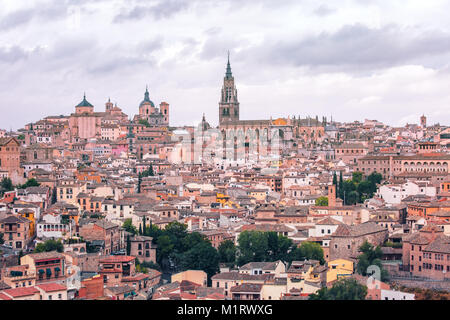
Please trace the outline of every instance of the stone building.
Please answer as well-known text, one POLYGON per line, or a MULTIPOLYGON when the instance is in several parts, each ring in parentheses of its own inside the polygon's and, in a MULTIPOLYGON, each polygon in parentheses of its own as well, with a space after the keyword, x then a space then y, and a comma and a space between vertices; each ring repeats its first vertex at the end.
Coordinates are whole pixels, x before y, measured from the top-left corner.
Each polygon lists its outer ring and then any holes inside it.
POLYGON ((357 225, 350 226, 343 224, 339 225, 335 232, 331 236, 329 257, 331 261, 339 258, 343 259, 356 258, 359 254, 359 248, 366 240, 375 246, 382 245, 388 236, 388 230, 385 228, 380 226, 373 222, 367 222, 357 225))
POLYGON ((237 161, 238 154, 248 158, 250 153, 265 155, 273 151, 279 147, 272 144, 276 141, 283 147, 290 147, 295 145, 294 139, 298 139, 307 143, 322 141, 325 136, 326 117, 319 121, 318 116, 314 119, 310 118, 302 119, 293 117, 265 120, 240 120, 240 106, 237 95, 237 91, 234 78, 232 74, 229 57, 221 91, 221 98, 219 104, 219 128, 223 141, 223 152, 233 154, 233 160, 237 161))
POLYGON ((156 245, 152 243, 153 238, 144 236, 134 235, 136 236, 130 237, 130 241, 131 245, 130 255, 136 257, 139 261, 156 263, 156 245))
POLYGON ((0 173, 3 172, 7 173, 7 177, 8 177, 12 180, 13 184, 24 183, 23 173, 23 169, 21 168, 20 159, 21 152, 20 143, 16 138, 8 137, 6 138, 0 138, 0 173))
POLYGON ((439 280, 450 279, 450 237, 446 236, 441 228, 436 225, 430 223, 424 227, 419 231, 403 237, 403 241, 402 270, 409 271, 411 275, 421 277, 439 280))
POLYGON ((139 120, 147 120, 150 126, 169 126, 169 104, 166 102, 161 102, 159 108, 155 106, 155 105, 149 96, 148 88, 147 87, 144 96, 144 100, 140 103, 139 108, 139 115, 134 118, 135 122, 139 122, 139 120))

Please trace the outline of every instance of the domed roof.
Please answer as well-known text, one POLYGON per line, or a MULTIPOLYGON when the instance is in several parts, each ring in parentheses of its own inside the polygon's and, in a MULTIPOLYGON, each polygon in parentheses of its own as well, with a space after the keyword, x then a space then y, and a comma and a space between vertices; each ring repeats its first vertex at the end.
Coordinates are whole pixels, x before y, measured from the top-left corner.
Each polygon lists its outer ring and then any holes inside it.
POLYGON ((199 123, 198 128, 203 131, 207 131, 207 130, 211 129, 211 128, 210 124, 206 121, 205 116, 205 114, 203 114, 203 117, 201 122, 199 123))
POLYGON ((76 107, 93 107, 93 105, 89 103, 86 99, 86 97, 84 93, 83 101, 79 103, 76 107))
POLYGON ((145 104, 149 104, 153 107, 155 107, 154 103, 149 99, 149 95, 148 88, 146 88, 146 90, 145 94, 144 99, 140 104, 140 106, 144 105, 145 104))

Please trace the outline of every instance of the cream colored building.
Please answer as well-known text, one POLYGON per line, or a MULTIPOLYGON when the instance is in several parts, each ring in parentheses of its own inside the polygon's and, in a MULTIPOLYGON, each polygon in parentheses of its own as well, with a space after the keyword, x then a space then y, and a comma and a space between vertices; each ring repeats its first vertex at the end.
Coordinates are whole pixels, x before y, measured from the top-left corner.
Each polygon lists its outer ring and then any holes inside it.
POLYGON ((202 286, 207 286, 207 275, 204 271, 200 270, 187 270, 182 272, 172 275, 171 280, 172 283, 177 281, 180 282, 184 280, 193 282, 202 286))
POLYGON ((77 199, 79 193, 87 191, 87 183, 78 183, 72 180, 61 180, 57 186, 57 202, 65 202, 77 206, 79 206, 77 199))

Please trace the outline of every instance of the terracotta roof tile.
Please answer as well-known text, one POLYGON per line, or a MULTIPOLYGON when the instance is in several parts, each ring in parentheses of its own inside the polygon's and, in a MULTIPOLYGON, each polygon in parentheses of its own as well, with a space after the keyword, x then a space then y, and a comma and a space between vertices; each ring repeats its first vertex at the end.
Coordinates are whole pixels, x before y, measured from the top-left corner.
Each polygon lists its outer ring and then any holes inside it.
POLYGON ((57 283, 43 283, 45 284, 40 284, 35 286, 46 292, 63 291, 67 290, 67 287, 61 284, 57 283))

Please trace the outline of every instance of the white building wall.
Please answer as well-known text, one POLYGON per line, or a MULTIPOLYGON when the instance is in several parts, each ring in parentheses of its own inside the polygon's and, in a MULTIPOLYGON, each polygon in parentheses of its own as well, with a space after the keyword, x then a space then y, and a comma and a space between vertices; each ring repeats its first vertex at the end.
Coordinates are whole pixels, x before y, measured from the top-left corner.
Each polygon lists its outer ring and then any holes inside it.
POLYGON ((415 295, 413 294, 403 292, 399 291, 389 290, 383 290, 382 288, 381 293, 381 300, 415 300, 415 295))

